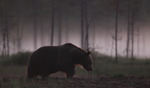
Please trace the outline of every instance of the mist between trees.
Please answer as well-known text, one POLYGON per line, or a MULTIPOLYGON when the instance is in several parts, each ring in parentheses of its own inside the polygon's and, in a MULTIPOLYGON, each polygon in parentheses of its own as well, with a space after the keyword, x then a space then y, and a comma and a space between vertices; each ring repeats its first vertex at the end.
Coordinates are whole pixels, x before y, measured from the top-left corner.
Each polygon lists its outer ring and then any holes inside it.
POLYGON ((141 57, 145 58, 148 57, 150 48, 149 46, 149 40, 148 36, 150 32, 148 23, 150 23, 149 16, 150 15, 149 8, 149 0, 0 0, 0 35, 1 33, 0 40, 0 52, 2 56, 8 55, 12 53, 15 53, 28 50, 33 51, 40 47, 45 45, 49 45, 54 46, 63 44, 67 42, 71 42, 80 47, 86 50, 93 50, 98 51, 102 53, 116 57, 116 63, 118 60, 118 56, 125 56, 128 58, 141 57))

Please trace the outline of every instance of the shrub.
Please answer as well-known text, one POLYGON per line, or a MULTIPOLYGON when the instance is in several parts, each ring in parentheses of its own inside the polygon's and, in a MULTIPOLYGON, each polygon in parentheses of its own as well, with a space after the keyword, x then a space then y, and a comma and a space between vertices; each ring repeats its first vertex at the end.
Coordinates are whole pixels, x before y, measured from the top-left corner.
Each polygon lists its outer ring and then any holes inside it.
POLYGON ((31 52, 19 52, 16 54, 14 54, 8 57, 9 56, 2 57, 1 60, 2 58, 1 62, 1 65, 26 65, 28 61, 29 55, 30 57, 31 52))

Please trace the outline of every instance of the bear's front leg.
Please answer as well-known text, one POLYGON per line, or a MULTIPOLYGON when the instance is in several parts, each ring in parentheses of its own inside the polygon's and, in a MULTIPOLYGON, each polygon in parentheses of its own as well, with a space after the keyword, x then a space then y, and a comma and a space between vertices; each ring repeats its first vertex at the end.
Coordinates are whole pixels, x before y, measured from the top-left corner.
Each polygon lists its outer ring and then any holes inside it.
POLYGON ((48 76, 50 75, 41 75, 42 79, 44 80, 48 79, 48 76))
POLYGON ((75 74, 66 73, 67 78, 73 78, 73 75, 75 74))
POLYGON ((68 78, 72 78, 73 77, 75 73, 75 69, 73 68, 65 72, 67 77, 68 78))

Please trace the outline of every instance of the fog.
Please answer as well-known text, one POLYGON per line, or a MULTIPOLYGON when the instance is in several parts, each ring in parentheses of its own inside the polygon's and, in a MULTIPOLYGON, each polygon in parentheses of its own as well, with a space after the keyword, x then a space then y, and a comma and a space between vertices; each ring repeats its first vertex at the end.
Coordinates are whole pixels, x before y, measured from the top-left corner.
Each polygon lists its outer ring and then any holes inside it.
MULTIPOLYGON (((9 45, 10 53, 14 53, 18 52, 17 48, 18 46, 16 37, 18 29, 20 34, 21 40, 21 51, 34 51, 34 32, 35 25, 34 21, 36 21, 36 35, 37 45, 36 49, 42 46, 46 46, 50 45, 51 39, 50 41, 51 36, 52 12, 51 8, 52 0, 42 0, 44 1, 36 0, 21 0, 23 1, 17 0, 9 1, 1 0, 1 4, 0 8, 1 18, 0 17, 1 22, 0 26, 1 34, 3 33, 3 29, 7 27, 9 31, 9 45), (3 21, 5 21, 3 13, 7 12, 7 25, 3 21), (34 7, 34 3, 36 3, 35 5, 34 7)), ((114 0, 88 0, 87 2, 88 4, 87 9, 89 28, 89 47, 103 54, 114 56, 115 54, 115 42, 114 38, 115 34, 115 5, 116 5, 114 0)), ((59 40, 63 44, 69 42, 81 47, 81 13, 80 0, 55 0, 54 29, 54 46, 59 45, 59 40), (61 37, 59 37, 60 29, 61 31, 61 37)), ((147 58, 150 57, 150 48, 149 46, 150 42, 149 38, 150 32, 149 27, 150 29, 150 5, 149 7, 150 1, 148 0, 138 1, 137 7, 137 11, 135 16, 134 25, 134 55, 137 57, 147 58)), ((127 1, 120 0, 119 8, 118 23, 118 53, 121 57, 126 55, 127 40, 128 18, 128 6, 127 1)), ((3 37, 1 35, 0 41, 1 41, 0 45, 1 53, 3 48, 3 37)), ((131 52, 131 46, 128 52, 131 52)))

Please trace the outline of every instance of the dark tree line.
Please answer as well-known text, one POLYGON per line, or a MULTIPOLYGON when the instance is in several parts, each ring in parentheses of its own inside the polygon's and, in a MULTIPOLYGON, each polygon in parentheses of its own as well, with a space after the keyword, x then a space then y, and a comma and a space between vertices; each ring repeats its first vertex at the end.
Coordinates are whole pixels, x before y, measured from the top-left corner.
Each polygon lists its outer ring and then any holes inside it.
POLYGON ((2 47, 3 45, 2 50, 2 56, 9 55, 9 27, 8 20, 9 22, 8 8, 9 8, 7 4, 3 1, 1 1, 1 6, 2 4, 1 9, 1 21, 2 21, 1 25, 2 39, 2 44, 3 42, 2 47))
POLYGON ((134 49, 135 45, 134 47, 135 39, 135 31, 139 32, 138 29, 135 29, 136 21, 137 23, 138 19, 139 15, 138 14, 140 10, 140 8, 139 8, 142 2, 139 0, 131 0, 133 1, 129 0, 128 1, 128 22, 127 37, 127 45, 126 54, 127 58, 131 57, 133 60, 134 56, 134 49))
MULTIPOLYGON (((16 43, 13 44, 17 47, 17 51, 21 51, 22 32, 23 28, 21 23, 27 22, 32 20, 31 24, 33 28, 33 44, 34 50, 37 49, 38 45, 38 40, 39 32, 40 30, 40 36, 41 45, 44 45, 44 37, 45 39, 44 31, 46 31, 44 26, 45 24, 46 19, 48 19, 49 29, 49 35, 48 39, 51 46, 56 45, 54 42, 57 41, 58 45, 61 45, 63 41, 63 37, 65 36, 67 42, 68 40, 68 34, 71 29, 69 29, 68 24, 69 26, 69 22, 73 17, 73 19, 78 18, 78 23, 81 25, 77 28, 80 28, 81 42, 81 47, 86 50, 90 50, 96 48, 90 42, 90 41, 94 41, 95 32, 94 28, 98 23, 103 21, 104 20, 101 21, 102 17, 112 15, 115 19, 115 23, 111 23, 115 26, 111 29, 114 31, 114 35, 113 39, 115 42, 115 50, 116 62, 118 62, 118 47, 119 39, 118 37, 120 28, 119 27, 119 16, 121 15, 121 11, 120 11, 122 3, 120 2, 124 2, 128 4, 125 6, 126 10, 127 24, 127 32, 126 51, 126 55, 127 57, 132 56, 130 57, 134 58, 135 32, 136 31, 135 27, 138 15, 141 5, 142 1, 140 0, 129 0, 125 1, 121 0, 108 0, 104 1, 96 0, 90 1, 92 0, 47 0, 43 1, 39 0, 21 0, 23 1, 17 0, 12 1, 6 0, 1 0, 0 11, 1 28, 2 40, 2 55, 9 55, 9 52, 11 44, 10 45, 12 31, 16 30, 16 35, 15 39, 16 43), (111 2, 115 3, 114 4, 113 9, 111 12, 110 10, 106 8, 102 11, 101 3, 109 3, 111 2), (108 10, 108 13, 112 13, 106 15, 104 10, 108 10), (23 16, 23 12, 27 14, 28 15, 23 16), (65 28, 65 35, 63 35, 64 29, 65 28), (94 40, 89 40, 92 39, 94 40), (65 23, 65 27, 64 26, 65 23)), ((111 4, 110 7, 112 7, 111 4)))
POLYGON ((89 31, 88 18, 88 11, 87 13, 88 9, 88 4, 87 0, 81 0, 81 47, 86 50, 89 50, 89 31))

